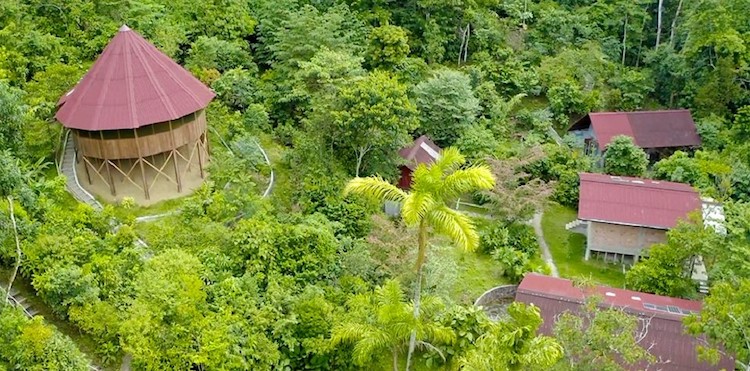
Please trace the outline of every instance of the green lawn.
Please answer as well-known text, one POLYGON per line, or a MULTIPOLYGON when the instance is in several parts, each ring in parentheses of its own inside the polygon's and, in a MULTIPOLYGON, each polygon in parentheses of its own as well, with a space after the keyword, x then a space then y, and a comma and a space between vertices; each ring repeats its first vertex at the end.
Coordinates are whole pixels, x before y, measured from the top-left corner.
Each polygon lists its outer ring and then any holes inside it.
POLYGON ((615 287, 624 287, 624 275, 620 266, 592 260, 584 261, 585 247, 585 235, 570 232, 565 229, 565 224, 576 219, 576 210, 554 204, 545 210, 542 220, 542 227, 546 242, 549 246, 554 260, 562 277, 568 278, 581 277, 590 277, 598 283, 615 287))
POLYGON ((450 254, 457 266, 457 277, 449 291, 450 297, 458 303, 471 305, 483 293, 490 288, 509 283, 502 275, 502 268, 490 256, 477 252, 467 252, 457 248, 452 247, 441 251, 450 254))

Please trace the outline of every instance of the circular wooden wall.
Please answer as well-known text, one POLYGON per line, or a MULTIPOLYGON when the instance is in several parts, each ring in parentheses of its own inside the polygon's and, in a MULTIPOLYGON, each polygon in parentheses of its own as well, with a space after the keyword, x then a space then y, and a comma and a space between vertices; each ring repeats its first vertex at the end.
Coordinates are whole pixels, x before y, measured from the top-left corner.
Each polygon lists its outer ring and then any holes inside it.
POLYGON ((132 159, 150 156, 176 149, 188 144, 196 143, 206 131, 205 110, 197 112, 172 121, 153 124, 135 129, 96 131, 74 130, 74 139, 78 154, 86 157, 111 160, 122 159, 132 159))

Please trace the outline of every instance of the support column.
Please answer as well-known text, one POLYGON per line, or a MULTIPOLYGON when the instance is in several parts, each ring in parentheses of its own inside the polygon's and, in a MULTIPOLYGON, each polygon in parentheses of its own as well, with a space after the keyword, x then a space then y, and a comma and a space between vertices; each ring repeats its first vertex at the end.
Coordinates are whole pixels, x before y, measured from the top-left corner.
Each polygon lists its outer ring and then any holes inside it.
POLYGON ((592 221, 588 221, 587 223, 586 230, 586 244, 585 259, 587 262, 590 258, 591 252, 590 248, 591 240, 591 235, 592 221))
POLYGON ((105 143, 104 142, 103 131, 99 131, 100 137, 99 145, 100 147, 101 154, 105 162, 109 181, 111 194, 112 196, 116 196, 116 190, 112 174, 110 167, 110 162, 101 146, 105 143))
POLYGON ((204 173, 203 162, 202 149, 203 151, 203 144, 205 140, 205 131, 199 138, 198 142, 197 143, 198 148, 197 149, 198 153, 198 157, 200 174, 201 178, 203 179, 205 175, 204 173))
POLYGON ((85 160, 84 161, 84 166, 87 179, 90 185, 92 184, 92 182, 89 169, 89 161, 85 160))
POLYGON ((172 151, 170 152, 173 162, 174 169, 175 173, 175 178, 177 183, 177 187, 178 193, 182 193, 182 188, 181 175, 179 170, 178 161, 178 156, 176 152, 178 149, 175 147, 176 145, 174 137, 174 133, 172 125, 172 121, 170 119, 169 123, 170 138, 172 151))
POLYGON ((138 153, 138 164, 139 162, 142 177, 142 181, 144 193, 146 200, 150 200, 149 189, 146 178, 143 163, 144 159, 143 159, 140 147, 139 138, 137 133, 137 129, 133 129, 136 144, 138 153))

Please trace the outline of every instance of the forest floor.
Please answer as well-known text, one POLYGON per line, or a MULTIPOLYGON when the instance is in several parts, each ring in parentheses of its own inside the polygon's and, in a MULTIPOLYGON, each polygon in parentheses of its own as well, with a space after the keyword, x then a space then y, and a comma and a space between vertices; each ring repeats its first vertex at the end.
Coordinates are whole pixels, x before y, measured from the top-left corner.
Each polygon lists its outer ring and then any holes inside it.
POLYGON ((589 277, 597 283, 619 288, 624 287, 625 276, 620 266, 594 260, 584 261, 585 249, 585 235, 571 232, 565 229, 565 224, 576 219, 577 215, 576 210, 558 205, 553 205, 546 209, 541 219, 541 227, 546 241, 549 245, 550 253, 558 268, 561 277, 567 278, 584 277, 589 277))

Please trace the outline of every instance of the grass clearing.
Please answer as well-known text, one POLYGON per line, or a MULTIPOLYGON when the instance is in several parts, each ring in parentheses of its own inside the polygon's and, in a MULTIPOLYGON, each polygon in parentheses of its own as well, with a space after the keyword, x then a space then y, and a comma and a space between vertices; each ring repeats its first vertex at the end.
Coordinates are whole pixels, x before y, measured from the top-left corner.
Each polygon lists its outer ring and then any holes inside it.
POLYGON ((561 276, 566 278, 583 277, 591 277, 595 282, 614 287, 624 287, 625 276, 620 266, 593 260, 584 261, 586 236, 565 230, 565 224, 576 219, 577 215, 576 210, 558 205, 552 205, 545 210, 542 219, 542 228, 545 239, 550 248, 552 256, 561 276))
POLYGON ((440 251, 450 255, 455 262, 458 268, 457 277, 449 291, 451 298, 461 304, 471 305, 483 293, 491 288, 508 283, 507 279, 502 276, 503 270, 501 266, 489 256, 479 252, 469 252, 453 247, 440 251))

